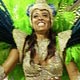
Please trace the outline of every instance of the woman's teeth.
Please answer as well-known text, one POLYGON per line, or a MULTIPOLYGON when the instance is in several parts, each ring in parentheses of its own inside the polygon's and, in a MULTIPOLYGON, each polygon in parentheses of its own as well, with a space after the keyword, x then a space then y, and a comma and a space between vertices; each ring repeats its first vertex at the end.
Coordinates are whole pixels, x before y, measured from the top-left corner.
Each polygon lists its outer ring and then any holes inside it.
POLYGON ((38 26, 44 26, 44 23, 40 22, 42 23, 38 23, 38 26))

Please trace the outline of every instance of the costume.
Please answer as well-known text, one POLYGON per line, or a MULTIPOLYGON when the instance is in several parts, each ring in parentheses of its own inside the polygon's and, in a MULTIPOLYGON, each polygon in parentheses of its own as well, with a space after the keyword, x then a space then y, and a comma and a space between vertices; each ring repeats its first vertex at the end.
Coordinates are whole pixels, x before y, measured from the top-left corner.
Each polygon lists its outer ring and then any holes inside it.
MULTIPOLYGON (((58 34, 58 38, 60 39, 57 39, 61 42, 59 42, 58 46, 59 45, 60 49, 57 49, 56 53, 55 51, 55 57, 50 59, 48 62, 48 65, 46 66, 41 66, 37 64, 30 64, 30 51, 26 52, 25 56, 24 54, 23 65, 23 69, 25 74, 26 80, 37 80, 35 79, 41 80, 45 80, 46 79, 47 80, 51 78, 55 79, 53 78, 55 77, 62 76, 63 68, 62 63, 63 65, 62 60, 63 59, 62 56, 63 55, 62 52, 64 49, 67 42, 70 37, 71 33, 71 30, 67 31, 65 31, 61 33, 58 34), (64 36, 65 38, 66 39, 63 38, 64 36), (62 44, 60 44, 61 43, 62 41, 62 44), (63 45, 65 46, 60 46, 63 45), (65 36, 66 34, 66 38, 65 36)), ((17 44, 17 47, 20 53, 20 60, 23 60, 21 59, 23 55, 22 51, 23 47, 23 46, 25 39, 26 35, 24 33, 14 29, 13 32, 14 39, 17 44), (17 32, 17 36, 16 34, 17 32), (23 44, 20 44, 21 43, 23 44)), ((40 52, 38 60, 39 59, 44 60, 47 54, 47 45, 49 44, 49 40, 47 39, 42 40, 44 41, 40 40, 42 41, 38 41, 38 48, 36 44, 35 47, 35 48, 38 54, 40 52), (42 50, 42 55, 41 53, 42 50)), ((26 45, 26 49, 28 46, 29 45, 26 45)))
MULTIPOLYGON (((13 8, 11 9, 15 9, 12 11, 15 13, 11 13, 11 11, 10 11, 9 11, 12 17, 11 20, 12 18, 14 22, 14 26, 19 29, 25 32, 27 31, 28 34, 31 34, 31 27, 27 27, 31 25, 30 24, 28 21, 25 20, 28 20, 28 16, 27 18, 26 15, 23 14, 26 14, 24 12, 25 11, 24 8, 27 4, 26 5, 27 1, 26 2, 22 0, 19 2, 15 1, 14 3, 14 0, 12 2, 12 6, 16 4, 16 6, 14 6, 18 8, 13 8), (24 7, 22 7, 23 5, 21 7, 20 3, 22 2, 23 4, 24 2, 24 7), (20 14, 20 17, 19 14, 21 11, 23 11, 23 12, 24 13, 20 14), (25 29, 21 26, 26 26, 26 28, 25 29), (24 15, 24 17, 23 16, 23 19, 21 15, 24 15), (17 16, 15 16, 14 18, 14 14, 15 15, 17 16), (18 15, 17 15, 16 14, 18 14, 18 15)), ((59 20, 56 19, 54 23, 56 23, 53 25, 57 27, 54 27, 54 31, 60 32, 64 30, 71 29, 71 28, 73 24, 69 24, 66 22, 66 26, 65 27, 61 25, 63 24, 61 23, 59 23, 59 25, 55 24, 59 22, 57 21, 61 22, 62 21, 67 21, 65 20, 64 16, 65 17, 66 14, 70 14, 66 12, 65 12, 63 16, 61 14, 59 13, 58 12, 57 16, 60 17, 62 16, 62 18, 63 20, 59 19, 61 18, 58 18, 59 20), (66 27, 69 26, 68 28, 66 27), (59 28, 60 26, 60 30, 59 28)), ((14 72, 11 73, 9 78, 14 78, 14 80, 24 80, 24 79, 23 75, 24 77, 22 69, 21 68, 20 70, 21 66, 18 66, 22 64, 20 64, 17 66, 16 65, 17 69, 13 68, 16 69, 12 71, 14 72), (16 77, 15 75, 18 75, 17 72, 21 72, 21 77, 19 73, 19 78, 18 76, 16 77)), ((73 49, 75 49, 74 47, 75 45, 74 46, 72 45, 70 48, 70 45, 68 45, 69 48, 67 49, 68 57, 66 57, 66 62, 68 62, 72 60, 72 59, 73 57, 75 59, 76 63, 78 62, 79 58, 78 58, 73 55, 72 58, 69 59, 68 60, 70 53, 69 54, 70 51, 68 50, 73 50, 71 48, 73 47, 73 49)), ((10 47, 13 43, 16 44, 14 42, 10 41, 13 42, 8 44, 9 45, 7 48, 6 46, 6 50, 9 46, 9 49, 8 50, 11 48, 12 47, 10 47)), ((3 0, 5 4, 9 4, 9 1, 8 2, 4 0, 3 0)), ((7 6, 6 6, 9 10, 10 10, 10 9, 9 5, 7 6)), ((74 18, 74 15, 71 11, 71 15, 72 17, 72 13, 74 18)), ((76 46, 76 48, 78 47, 79 49, 79 46, 76 46)), ((59 4, 57 2, 54 3, 59 4)), ((34 2, 33 0, 31 3, 34 2)), ((66 18, 68 21, 69 19, 66 18)), ((63 1, 62 5, 64 3, 63 1)), ((56 6, 57 8, 59 7, 57 6, 56 6)), ((11 32, 13 30, 12 28, 11 32)), ((27 33, 23 34, 26 35, 26 34, 27 33)), ((11 26, 13 25, 12 23, 11 26)), ((4 43, 6 44, 8 43, 4 43)), ((73 19, 72 20, 73 22, 73 19)), ((77 55, 77 52, 76 53, 77 55)), ((79 67, 79 64, 78 65, 79 67)))

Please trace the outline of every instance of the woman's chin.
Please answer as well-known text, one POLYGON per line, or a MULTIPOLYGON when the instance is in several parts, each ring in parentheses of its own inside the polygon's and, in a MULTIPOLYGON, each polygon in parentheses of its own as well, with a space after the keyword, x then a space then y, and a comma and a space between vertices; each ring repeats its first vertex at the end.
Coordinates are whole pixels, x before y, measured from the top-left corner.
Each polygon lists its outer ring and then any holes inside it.
POLYGON ((40 30, 35 31, 38 33, 46 33, 48 31, 44 29, 40 29, 40 30))

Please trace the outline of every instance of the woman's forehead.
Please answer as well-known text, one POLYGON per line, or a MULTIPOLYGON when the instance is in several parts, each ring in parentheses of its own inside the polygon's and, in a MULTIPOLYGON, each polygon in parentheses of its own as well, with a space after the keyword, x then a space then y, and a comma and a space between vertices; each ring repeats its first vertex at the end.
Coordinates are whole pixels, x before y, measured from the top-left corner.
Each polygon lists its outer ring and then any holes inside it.
POLYGON ((32 13, 36 13, 41 12, 49 13, 49 11, 45 9, 35 9, 35 11, 34 9, 32 13))

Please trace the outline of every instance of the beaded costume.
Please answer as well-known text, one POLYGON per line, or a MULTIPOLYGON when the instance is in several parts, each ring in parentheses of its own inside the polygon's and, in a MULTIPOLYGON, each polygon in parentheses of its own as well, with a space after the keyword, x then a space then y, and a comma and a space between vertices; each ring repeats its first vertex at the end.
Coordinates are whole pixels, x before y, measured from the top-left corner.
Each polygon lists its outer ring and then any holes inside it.
MULTIPOLYGON (((61 49, 56 50, 55 55, 55 56, 48 60, 46 65, 42 65, 33 63, 30 63, 30 51, 26 52, 25 53, 25 54, 22 53, 22 50, 25 39, 26 35, 22 32, 19 31, 15 29, 13 31, 13 36, 15 41, 17 45, 18 50, 19 48, 20 56, 20 60, 23 60, 21 59, 23 55, 24 55, 23 63, 23 68, 26 80, 45 80, 45 79, 47 80, 53 78, 51 79, 55 79, 55 77, 61 77, 63 72, 63 60, 62 56, 63 56, 62 52, 63 52, 67 42, 71 35, 71 30, 67 31, 65 31, 61 33, 58 34, 59 41, 58 44, 60 48, 61 49), (22 42, 23 44, 21 44, 22 42), (65 46, 62 46, 63 45, 65 46)), ((36 41, 39 43, 35 45, 36 53, 37 51, 38 56, 37 60, 39 61, 43 61, 45 58, 47 54, 47 45, 49 44, 49 40, 47 39, 43 39, 45 40, 40 40, 36 41)), ((29 45, 24 46, 27 48, 28 46, 29 45)))

